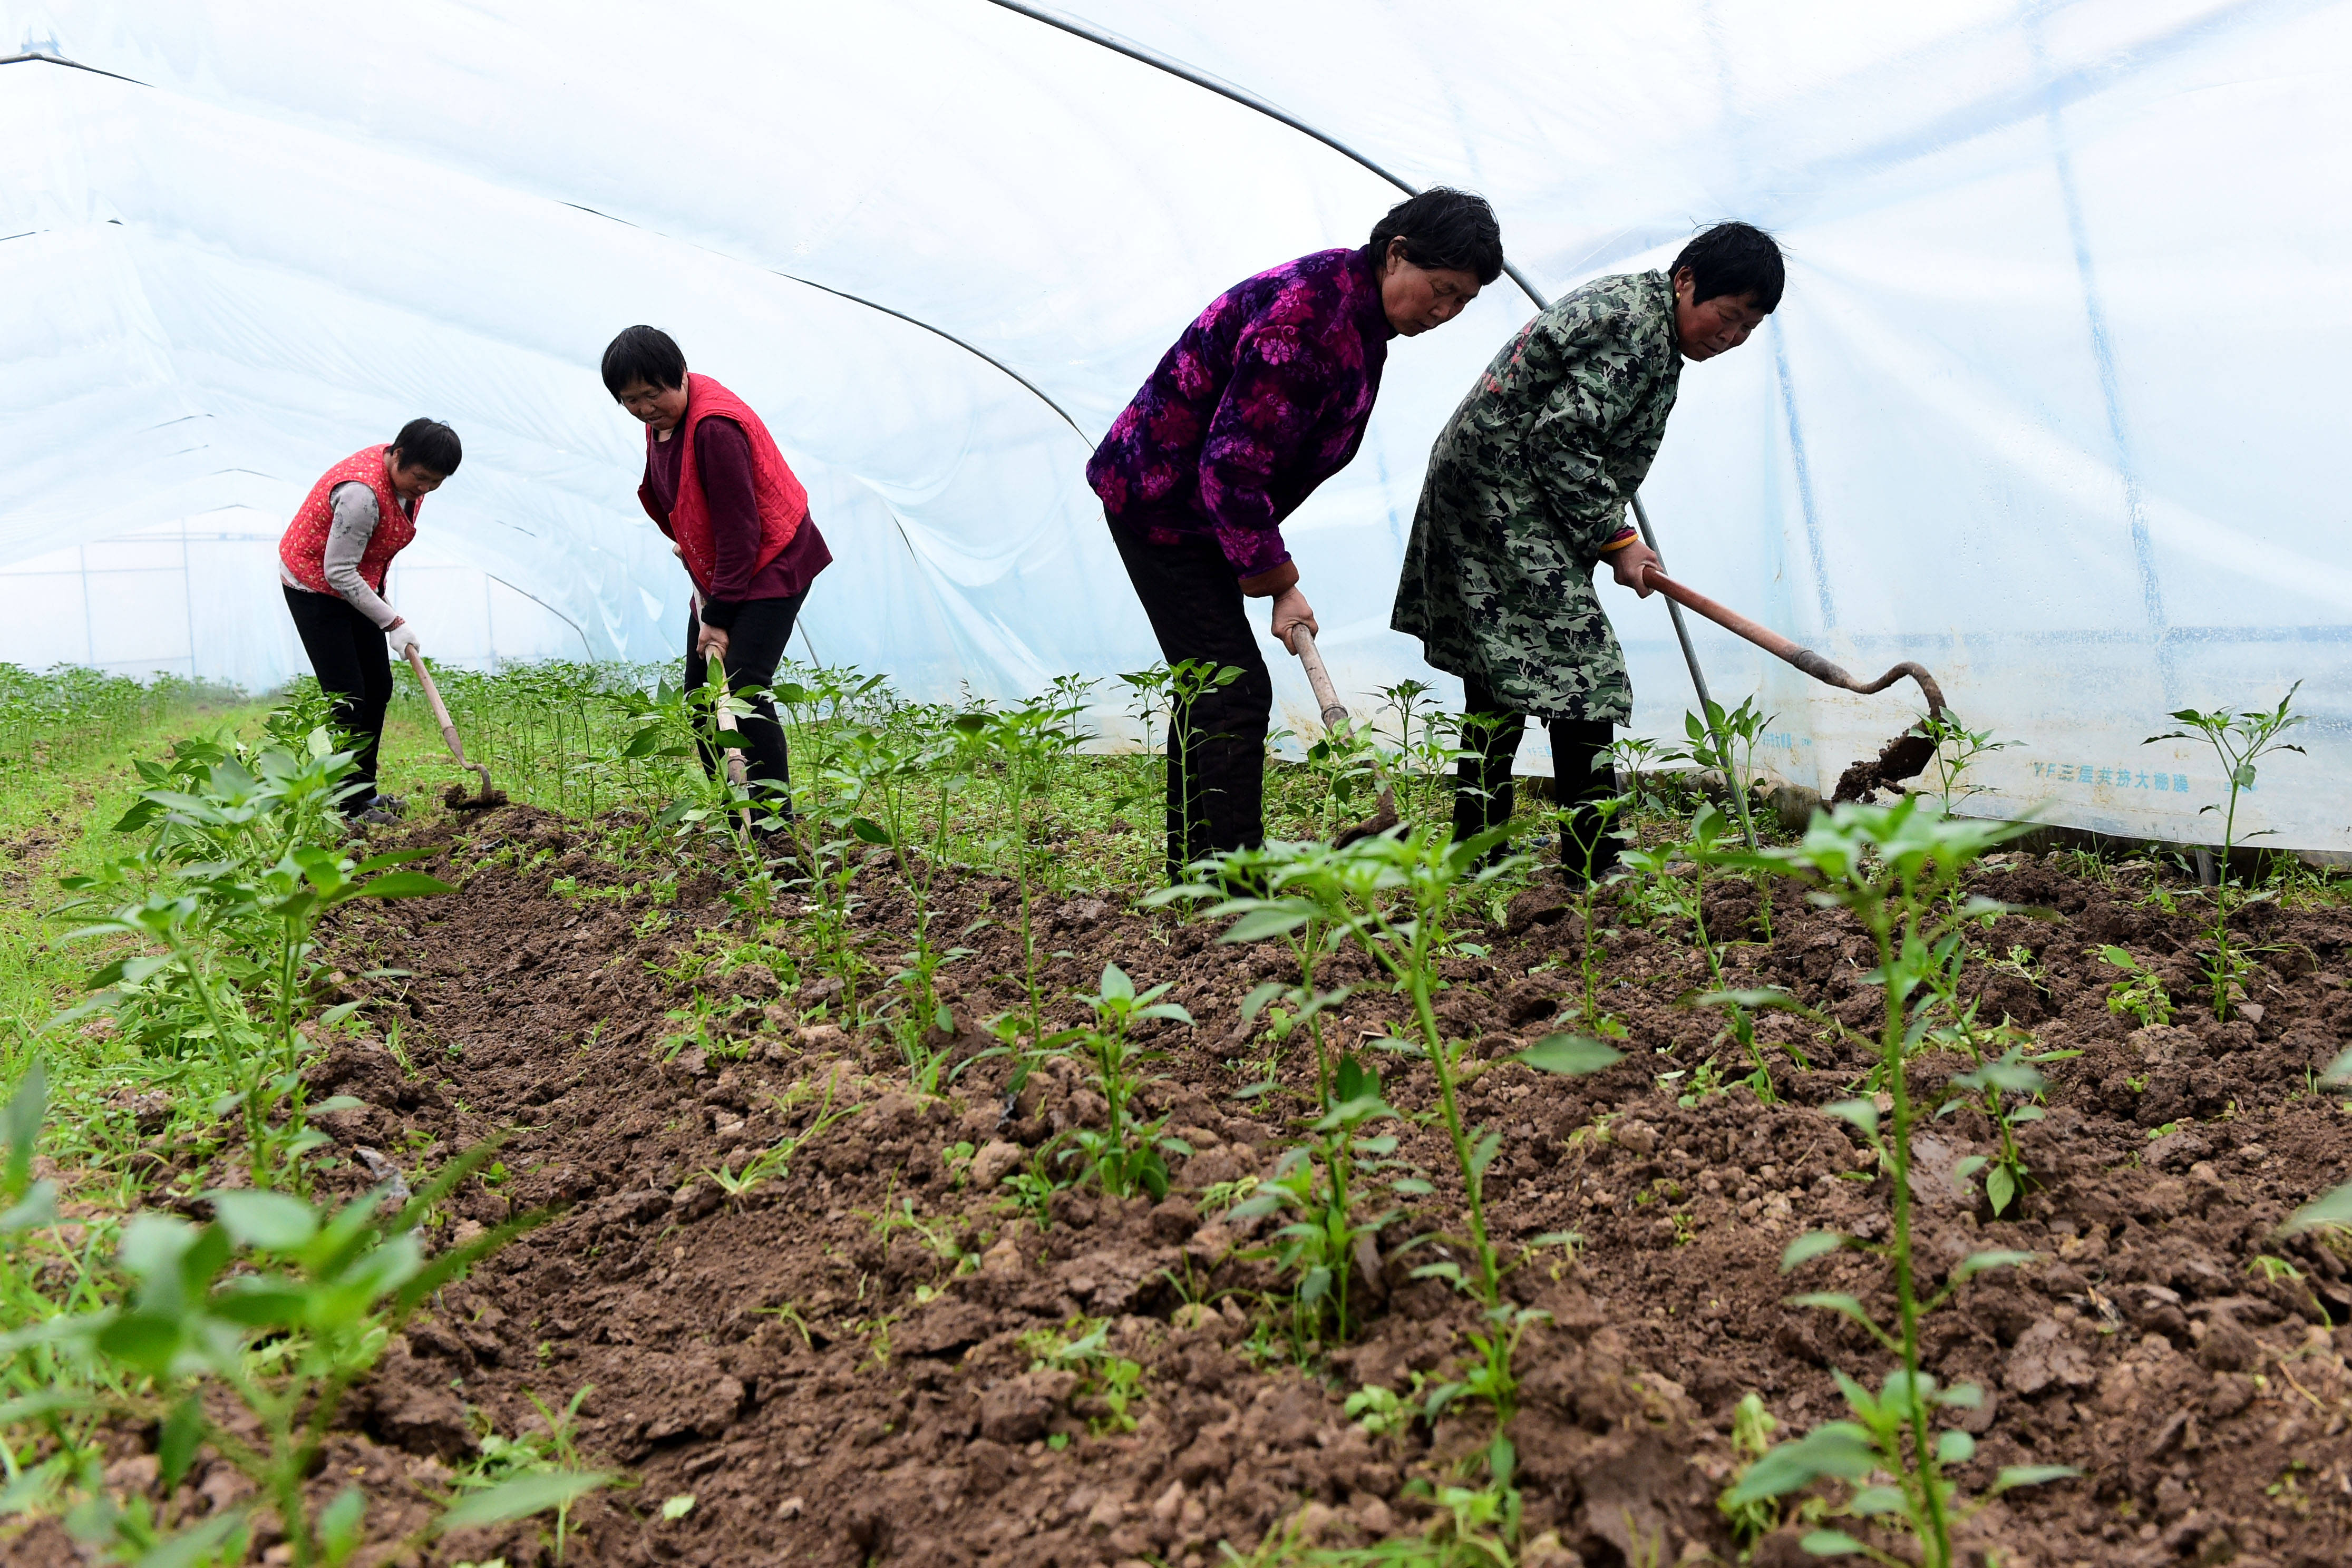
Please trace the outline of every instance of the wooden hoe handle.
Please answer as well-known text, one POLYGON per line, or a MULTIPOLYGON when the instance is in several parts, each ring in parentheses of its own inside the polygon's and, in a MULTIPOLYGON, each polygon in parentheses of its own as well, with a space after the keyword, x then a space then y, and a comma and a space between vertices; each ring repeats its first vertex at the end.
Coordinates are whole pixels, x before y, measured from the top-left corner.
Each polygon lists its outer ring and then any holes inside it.
POLYGON ((1945 705, 1939 685, 1926 668, 1908 661, 1897 664, 1874 682, 1863 684, 1822 655, 1699 593, 1654 566, 1647 572, 1648 584, 1673 600, 1781 659, 1821 682, 1864 695, 1876 694, 1906 675, 1917 682, 1934 716, 1942 714, 1945 705))
MULTIPOLYGON (((717 664, 720 691, 713 706, 719 729, 730 735, 740 736, 732 706, 733 700, 731 685, 723 654, 713 662, 717 664)), ((747 763, 740 747, 730 746, 721 748, 730 781, 739 789, 746 787, 748 776, 747 763)), ((696 624, 700 626, 703 601, 698 590, 693 595, 692 605, 696 624)), ((674 547, 674 553, 684 560, 682 549, 674 547)))
POLYGON ((1335 687, 1318 649, 1313 632, 1301 623, 1293 627, 1289 635, 1289 647, 1301 663, 1320 711, 1321 721, 1328 730, 1348 722, 1350 716, 1346 706, 1338 697, 1335 687))
POLYGON ((407 660, 427 698, 447 747, 460 767, 471 767, 466 758, 454 724, 434 681, 423 662, 420 652, 413 643, 406 652, 407 660))

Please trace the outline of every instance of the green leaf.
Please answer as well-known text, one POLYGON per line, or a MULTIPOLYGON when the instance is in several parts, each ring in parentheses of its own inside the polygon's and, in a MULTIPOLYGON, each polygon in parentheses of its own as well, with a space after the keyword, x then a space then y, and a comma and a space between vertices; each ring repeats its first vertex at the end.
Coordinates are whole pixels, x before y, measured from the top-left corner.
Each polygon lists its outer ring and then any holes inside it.
POLYGON ((192 1393, 176 1404, 163 1423, 156 1449, 163 1488, 166 1494, 177 1487, 193 1461, 205 1429, 205 1420, 199 1397, 192 1393))
POLYGON ((1864 1306, 1853 1295, 1832 1292, 1803 1294, 1790 1299, 1789 1304, 1836 1312, 1876 1332, 1877 1326, 1864 1306))
POLYGON ((318 1217, 309 1204, 283 1193, 246 1189, 215 1189, 204 1195, 213 1203, 216 1218, 230 1236, 242 1244, 279 1252, 297 1251, 312 1239, 318 1228, 318 1217))
POLYGON ((1797 1441, 1777 1445, 1760 1457, 1722 1500, 1725 1508, 1735 1508, 1743 1503, 1782 1496, 1801 1489, 1826 1476, 1857 1481, 1870 1475, 1878 1459, 1866 1431, 1855 1423, 1839 1421, 1825 1423, 1797 1441))
MULTIPOLYGON (((31 1422, 49 1415, 89 1408, 93 1402, 84 1391, 51 1388, 0 1402, 0 1428, 31 1422)), ((11 1348, 26 1348, 29 1342, 21 1334, 8 1336, 11 1348)), ((62 1326, 72 1322, 71 1319, 52 1319, 51 1324, 62 1326)), ((52 1334, 46 1343, 57 1343, 66 1336, 52 1334)))
POLYGON ((1696 998, 1699 1006, 1729 1006, 1752 1009, 1768 1009, 1798 1011, 1805 1010, 1804 1004, 1785 990, 1776 988, 1736 989, 1707 992, 1696 998))
POLYGON ((2352 1228, 2352 1184, 2346 1184, 2298 1209, 2281 1228, 2281 1234, 2294 1234, 2304 1230, 2324 1227, 2352 1228))
POLYGON ((22 1199, 0 1214, 0 1234, 16 1234, 55 1223, 58 1218, 57 1204, 57 1184, 48 1178, 31 1184, 22 1199))
POLYGON ((1879 1127, 1878 1113, 1874 1102, 1867 1099, 1851 1099, 1832 1103, 1822 1107, 1826 1113, 1848 1122, 1863 1131, 1868 1136, 1875 1140, 1879 1127))
POLYGON ((1867 1518, 1900 1511, 1906 1501, 1903 1492, 1895 1487, 1881 1485, 1864 1488, 1856 1491, 1849 1500, 1848 1510, 1856 1516, 1867 1518))
POLYGON ((2039 1254, 2029 1251, 1994 1249, 1972 1254, 1964 1260, 1954 1270, 1950 1282, 1956 1285, 1981 1272, 1996 1268, 2019 1266, 2035 1260, 2039 1254))
POLYGON ((366 1509, 366 1498, 357 1487, 346 1487, 318 1517, 317 1531, 327 1561, 331 1563, 343 1562, 359 1544, 366 1509))
POLYGON ((664 1521, 675 1521, 687 1515, 695 1506, 696 1499, 693 1494, 678 1494, 665 1500, 660 1511, 664 1521))
POLYGON ((1524 1065, 1544 1071, 1565 1075, 1583 1075, 1601 1071, 1622 1060, 1624 1053, 1597 1040, 1577 1034, 1559 1033, 1545 1037, 1511 1058, 1524 1065))
POLYGON ((526 1475, 463 1499, 438 1520, 436 1529, 443 1532, 500 1523, 533 1515, 564 1504, 608 1483, 613 1476, 605 1472, 554 1470, 526 1475))
POLYGON ((1220 937, 1220 942, 1235 944, 1255 942, 1287 935, 1307 924, 1313 915, 1313 907, 1303 901, 1286 900, 1251 912, 1244 915, 1220 937))
POLYGON ((850 827, 853 835, 861 841, 876 845, 887 845, 892 841, 889 834, 884 827, 863 816, 856 816, 851 819, 850 827))
POLYGON ((1476 1175, 1482 1175, 1499 1151, 1501 1141, 1500 1133, 1491 1130, 1481 1130, 1473 1145, 1470 1159, 1470 1170, 1476 1175))
POLYGON ((2337 1084, 2352 1082, 2352 1048, 2348 1048, 2335 1059, 2321 1076, 2321 1082, 2331 1084, 2337 1084))
POLYGON ((247 1525, 243 1508, 233 1508, 206 1520, 203 1524, 188 1531, 167 1538, 140 1558, 135 1568, 195 1568, 196 1564, 213 1562, 215 1553, 247 1525))
POLYGON ((1801 1548, 1810 1554, 1825 1557, 1845 1554, 1866 1553, 1869 1550, 1864 1543, 1846 1532, 1836 1530, 1816 1530, 1806 1534, 1800 1542, 1801 1548))
POLYGON ((4 1120, 6 1142, 5 1190, 12 1197, 24 1191, 29 1177, 30 1164, 47 1104, 47 1071, 45 1063, 37 1058, 27 1068, 5 1110, 4 1120))
POLYGON ((2016 1197, 2016 1181, 2011 1170, 2006 1165, 1992 1167, 1985 1181, 1986 1196, 1996 1216, 2001 1215, 2016 1197))
POLYGON ((253 1327, 297 1327, 304 1322, 311 1303, 311 1295, 296 1282, 278 1277, 238 1276, 231 1281, 206 1303, 211 1312, 223 1319, 253 1327))
POLYGON ((161 1376, 165 1375, 182 1343, 181 1322, 176 1316, 159 1312, 132 1312, 117 1318, 100 1332, 96 1343, 100 1354, 161 1376))
POLYGON ((1957 1429, 1946 1429, 1939 1434, 1937 1446, 1937 1457, 1939 1463, 1947 1465, 1964 1464, 1973 1458, 1976 1447, 1975 1440, 1969 1433, 1957 1429))
POLYGON ((1986 1495, 1990 1496, 2020 1487, 2042 1485, 2057 1480, 2077 1477, 2083 1472, 2073 1467, 2055 1465, 2005 1467, 2000 1471, 1986 1495))
POLYGON ((1788 1272, 1811 1259, 1843 1249, 1852 1239, 1841 1233, 1827 1231, 1815 1231, 1802 1235, 1791 1241, 1784 1251, 1780 1265, 1782 1273, 1788 1272))

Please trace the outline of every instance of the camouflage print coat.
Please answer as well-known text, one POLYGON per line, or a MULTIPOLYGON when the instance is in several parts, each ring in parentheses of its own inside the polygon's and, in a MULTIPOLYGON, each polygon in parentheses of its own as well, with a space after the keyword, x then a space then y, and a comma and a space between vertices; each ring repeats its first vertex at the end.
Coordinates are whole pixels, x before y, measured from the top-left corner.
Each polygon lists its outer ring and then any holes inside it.
POLYGON ((1460 676, 1479 678, 1511 708, 1542 716, 1629 722, 1632 695, 1622 653, 1595 594, 1592 579, 1604 545, 1624 528, 1626 505, 1648 472, 1675 398, 1681 365, 1672 286, 1662 272, 1603 277, 1568 294, 1530 321, 1498 355, 1453 415, 1434 445, 1404 560, 1391 625, 1422 640, 1429 664, 1460 676))

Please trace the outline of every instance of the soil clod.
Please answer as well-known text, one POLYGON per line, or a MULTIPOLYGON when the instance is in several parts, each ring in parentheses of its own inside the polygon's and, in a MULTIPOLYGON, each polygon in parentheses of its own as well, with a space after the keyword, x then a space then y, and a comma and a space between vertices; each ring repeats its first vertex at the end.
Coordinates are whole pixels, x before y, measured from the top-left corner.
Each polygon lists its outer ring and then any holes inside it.
POLYGON ((509 797, 504 790, 490 789, 478 793, 469 792, 463 785, 452 783, 444 789, 442 800, 446 808, 455 810, 474 810, 492 809, 509 804, 509 797))
POLYGON ((1915 729, 1902 733, 1886 743, 1875 758, 1853 762, 1842 773, 1832 799, 1832 803, 1867 800, 1879 789, 1895 789, 1902 781, 1920 775, 1936 755, 1934 738, 1915 729))

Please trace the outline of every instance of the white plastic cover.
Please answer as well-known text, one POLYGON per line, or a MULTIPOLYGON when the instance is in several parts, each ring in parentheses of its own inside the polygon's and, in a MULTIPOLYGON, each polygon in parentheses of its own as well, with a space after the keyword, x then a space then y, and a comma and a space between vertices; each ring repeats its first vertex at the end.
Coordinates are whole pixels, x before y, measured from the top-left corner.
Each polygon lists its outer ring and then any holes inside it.
MULTIPOLYGON (((984 0, 299 4, 297 0, 0 0, 0 44, 47 57, 1 68, 0 567, 0 658, 185 655, 197 673, 273 675, 293 659, 265 542, 328 463, 422 413, 451 420, 467 444, 464 469, 425 508, 410 603, 434 652, 654 659, 681 641, 685 580, 634 500, 643 435, 604 393, 594 361, 619 326, 652 320, 761 411, 803 476, 839 562, 810 599, 803 653, 890 672, 913 693, 1024 695, 1064 670, 1109 674, 1156 656, 1080 473, 1087 451, 1180 328, 1222 287, 1297 253, 1360 241, 1396 192, 1344 156, 1244 106, 984 0)), ((1260 0, 1246 6, 1095 0, 1083 19, 1248 89, 1415 182, 1464 184, 1495 200, 1515 260, 1550 295, 1601 273, 1661 265, 1696 225, 1735 214, 1773 228, 1791 258, 1786 303, 1747 349, 1691 371, 1646 497, 1677 573, 1865 675, 1907 655, 1934 668, 1962 716, 2012 743, 1980 765, 1984 809, 2131 833, 2208 840, 2221 772, 2197 747, 2140 744, 2173 706, 2269 704, 2299 678, 2308 753, 2266 767, 2242 816, 2292 847, 2352 851, 2341 360, 2352 341, 2352 7, 2307 0, 1595 5, 1260 0)), ((1364 451, 1289 527, 1334 669, 1351 694, 1427 671, 1385 622, 1428 443, 1481 365, 1533 307, 1506 280, 1442 332, 1396 347, 1364 451)), ((1717 694, 1777 712, 1773 768, 1817 788, 1902 725, 1906 700, 1832 694, 1701 624, 1698 648, 1717 694)), ((1642 729, 1677 732, 1691 693, 1661 604, 1603 589, 1633 660, 1642 729)), ((1269 641, 1290 723, 1311 722, 1303 681, 1269 641)))

